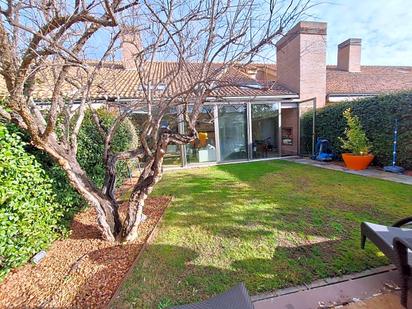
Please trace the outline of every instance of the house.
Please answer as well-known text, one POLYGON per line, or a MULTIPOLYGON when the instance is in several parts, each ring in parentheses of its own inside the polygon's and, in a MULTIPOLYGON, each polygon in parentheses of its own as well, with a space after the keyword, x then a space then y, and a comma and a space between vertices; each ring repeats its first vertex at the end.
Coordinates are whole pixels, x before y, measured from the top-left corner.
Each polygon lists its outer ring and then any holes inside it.
MULTIPOLYGON (((326 46, 327 24, 320 22, 309 22, 303 21, 294 26, 289 32, 276 43, 276 64, 255 63, 244 65, 240 64, 228 70, 220 79, 220 83, 227 83, 226 87, 220 88, 212 93, 202 111, 197 123, 199 135, 199 139, 193 143, 183 146, 169 145, 165 164, 182 166, 210 162, 225 162, 247 160, 256 160, 311 152, 311 149, 302 149, 300 141, 300 119, 303 113, 311 113, 315 116, 314 110, 335 102, 399 91, 412 90, 412 67, 374 66, 361 66, 361 39, 349 39, 338 45, 337 65, 326 65, 326 46)), ((131 58, 136 47, 126 41, 134 39, 127 37, 122 44, 122 60, 105 64, 97 77, 92 89, 92 96, 97 104, 109 100, 120 103, 142 98, 142 87, 152 87, 139 82, 139 72, 131 58)), ((165 90, 162 80, 168 78, 168 72, 172 72, 178 64, 173 62, 154 62, 149 75, 157 90, 165 90)), ((54 76, 46 74, 34 89, 33 95, 38 104, 44 104, 51 95, 51 83, 54 76)), ((176 93, 199 69, 200 63, 191 63, 187 70, 177 75, 167 92, 176 93)), ((184 133, 185 127, 176 121, 178 111, 172 108, 162 124, 184 133)), ((64 91, 69 95, 75 92, 74 82, 81 82, 82 76, 72 72, 73 82, 66 85, 64 91)), ((143 110, 136 113, 135 117, 145 117, 143 110)))

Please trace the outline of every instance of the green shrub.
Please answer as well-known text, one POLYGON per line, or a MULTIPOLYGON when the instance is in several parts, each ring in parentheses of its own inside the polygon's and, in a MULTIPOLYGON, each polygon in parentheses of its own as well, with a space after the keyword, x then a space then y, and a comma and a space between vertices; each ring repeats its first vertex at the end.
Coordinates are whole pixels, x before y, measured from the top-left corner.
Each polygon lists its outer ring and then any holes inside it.
MULTIPOLYGON (((99 132, 97 127, 92 118, 91 112, 86 112, 82 127, 79 133, 78 152, 77 156, 79 163, 85 170, 97 186, 101 187, 103 184, 105 172, 103 161, 104 142, 99 132)), ((119 127, 112 141, 112 145, 113 151, 118 152, 128 150, 137 145, 137 134, 133 125, 127 118, 119 127)), ((130 169, 127 162, 119 161, 116 167, 118 176, 117 179, 117 184, 121 184, 125 177, 128 177, 130 169)), ((113 123, 116 115, 102 108, 102 109, 97 110, 103 126, 108 127, 113 123)))
MULTIPOLYGON (((358 117, 372 146, 372 152, 375 156, 374 163, 381 166, 390 164, 392 159, 393 135, 394 123, 395 119, 399 119, 398 136, 398 165, 412 170, 412 93, 401 93, 397 94, 385 95, 348 102, 336 103, 330 104, 323 108, 317 111, 316 122, 316 136, 328 139, 330 141, 335 153, 340 154, 342 151, 340 142, 338 137, 344 137, 344 131, 346 126, 346 122, 342 114, 346 109, 351 108, 352 113, 358 117)), ((312 115, 310 113, 304 116, 302 126, 302 131, 303 145, 310 144, 311 128, 312 115)))
POLYGON ((338 137, 342 144, 342 148, 347 150, 356 155, 367 155, 371 148, 369 141, 363 129, 359 119, 356 115, 351 115, 351 109, 349 108, 343 112, 343 116, 347 122, 347 127, 344 133, 346 138, 338 137))
POLYGON ((64 215, 64 208, 56 200, 53 190, 51 181, 34 157, 25 151, 23 142, 17 133, 10 133, 4 125, 0 123, 0 279, 4 277, 10 269, 24 263, 33 255, 45 247, 60 234, 59 222, 64 215))
MULTIPOLYGON (((67 231, 74 214, 86 205, 82 198, 70 185, 65 172, 50 158, 48 154, 30 145, 30 136, 13 124, 0 122, 0 269, 0 280, 11 269, 26 262, 34 254, 42 249, 46 248, 48 244, 67 231)), ((103 156, 103 141, 88 111, 79 135, 78 161, 99 187, 102 185, 104 177, 103 156)), ((118 151, 127 150, 137 145, 137 135, 133 125, 127 119, 119 128, 113 140, 113 150, 118 151)), ((110 125, 116 116, 106 110, 102 109, 97 112, 106 126, 110 125)), ((128 175, 128 167, 125 162, 119 162, 117 168, 119 173, 118 184, 128 175)))
POLYGON ((65 172, 58 164, 53 161, 47 153, 36 148, 30 144, 30 138, 28 134, 12 123, 4 123, 10 133, 15 133, 19 135, 24 143, 24 147, 25 151, 34 156, 36 160, 41 166, 45 173, 47 174, 48 178, 52 180, 52 189, 56 199, 56 202, 64 208, 64 214, 59 223, 60 228, 64 231, 67 231, 74 214, 86 206, 86 203, 81 196, 70 184, 65 172))
POLYGON ((64 208, 64 214, 59 223, 59 227, 65 232, 68 230, 73 217, 76 213, 87 206, 87 204, 76 190, 71 186, 64 170, 50 158, 48 154, 31 146, 26 146, 26 150, 35 156, 36 160, 40 163, 47 176, 52 180, 52 189, 55 196, 56 202, 64 208))

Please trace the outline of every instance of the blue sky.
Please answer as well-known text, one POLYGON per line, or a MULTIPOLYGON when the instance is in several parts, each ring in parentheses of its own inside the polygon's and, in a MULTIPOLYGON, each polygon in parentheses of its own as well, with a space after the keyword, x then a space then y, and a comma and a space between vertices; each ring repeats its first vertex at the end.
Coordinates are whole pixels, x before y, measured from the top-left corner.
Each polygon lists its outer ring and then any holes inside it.
MULTIPOLYGON (((302 19, 307 20, 323 21, 328 23, 327 48, 327 64, 336 64, 337 52, 337 45, 349 38, 362 38, 362 57, 361 61, 363 65, 405 65, 412 66, 412 0, 312 0, 316 5, 307 12, 309 16, 302 19)), ((93 39, 93 50, 90 54, 96 53, 100 55, 105 44, 108 39, 103 33, 93 39)), ((274 49, 270 48, 255 59, 259 62, 274 62, 276 58, 274 49)), ((116 58, 120 58, 119 52, 116 58)))
POLYGON ((320 21, 324 21, 328 23, 328 36, 327 64, 336 64, 337 45, 348 38, 362 38, 362 57, 361 62, 365 65, 412 65, 412 0, 330 0, 322 3, 313 8, 309 13, 314 16, 308 19, 320 21))

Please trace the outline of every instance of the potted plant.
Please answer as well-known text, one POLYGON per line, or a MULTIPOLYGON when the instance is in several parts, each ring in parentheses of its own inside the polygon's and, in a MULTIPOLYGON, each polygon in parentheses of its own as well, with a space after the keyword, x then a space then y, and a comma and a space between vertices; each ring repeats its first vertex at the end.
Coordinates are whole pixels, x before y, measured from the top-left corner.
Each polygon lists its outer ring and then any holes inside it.
POLYGON ((356 115, 352 115, 350 107, 343 112, 343 115, 347 122, 347 127, 345 130, 345 138, 338 137, 342 144, 342 148, 350 151, 350 153, 343 153, 342 156, 344 162, 347 168, 355 170, 362 170, 367 168, 374 158, 374 155, 370 154, 371 145, 363 129, 359 119, 356 115))

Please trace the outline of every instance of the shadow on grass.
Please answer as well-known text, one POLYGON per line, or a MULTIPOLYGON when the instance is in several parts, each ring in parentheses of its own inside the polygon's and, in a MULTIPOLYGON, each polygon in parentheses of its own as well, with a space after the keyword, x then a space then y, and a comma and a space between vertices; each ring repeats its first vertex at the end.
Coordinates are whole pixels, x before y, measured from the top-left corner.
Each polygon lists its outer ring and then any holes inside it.
POLYGON ((266 292, 299 284, 308 283, 319 278, 334 274, 324 261, 320 259, 315 263, 310 263, 310 258, 328 254, 328 250, 335 245, 335 241, 327 241, 318 243, 293 247, 277 247, 272 258, 247 258, 233 261, 229 269, 197 264, 198 252, 184 247, 167 245, 151 245, 142 257, 138 264, 122 287, 120 294, 110 308, 165 308, 169 306, 201 301, 223 292, 240 282, 244 282, 251 294, 266 292), (310 276, 306 276, 305 272, 310 273, 310 276), (289 260, 284 259, 289 256, 289 260))
MULTIPOLYGON (((302 166, 284 161, 272 161, 246 164, 222 165, 210 168, 211 174, 192 174, 188 175, 184 173, 173 175, 173 181, 166 184, 163 188, 166 192, 173 192, 176 198, 173 208, 168 214, 167 223, 179 227, 198 226, 216 235, 246 239, 262 236, 270 237, 274 230, 280 230, 316 236, 334 238, 346 238, 350 235, 357 235, 358 226, 361 221, 372 221, 382 218, 392 218, 396 219, 396 215, 392 213, 387 214, 377 207, 367 207, 368 199, 363 200, 363 204, 358 204, 349 198, 334 191, 333 185, 340 186, 336 181, 327 185, 327 181, 318 185, 316 181, 323 178, 317 174, 325 171, 304 166, 309 170, 308 175, 302 175, 302 166), (216 171, 224 172, 224 174, 215 173, 216 171)), ((330 181, 341 178, 330 171, 326 171, 330 181)))

